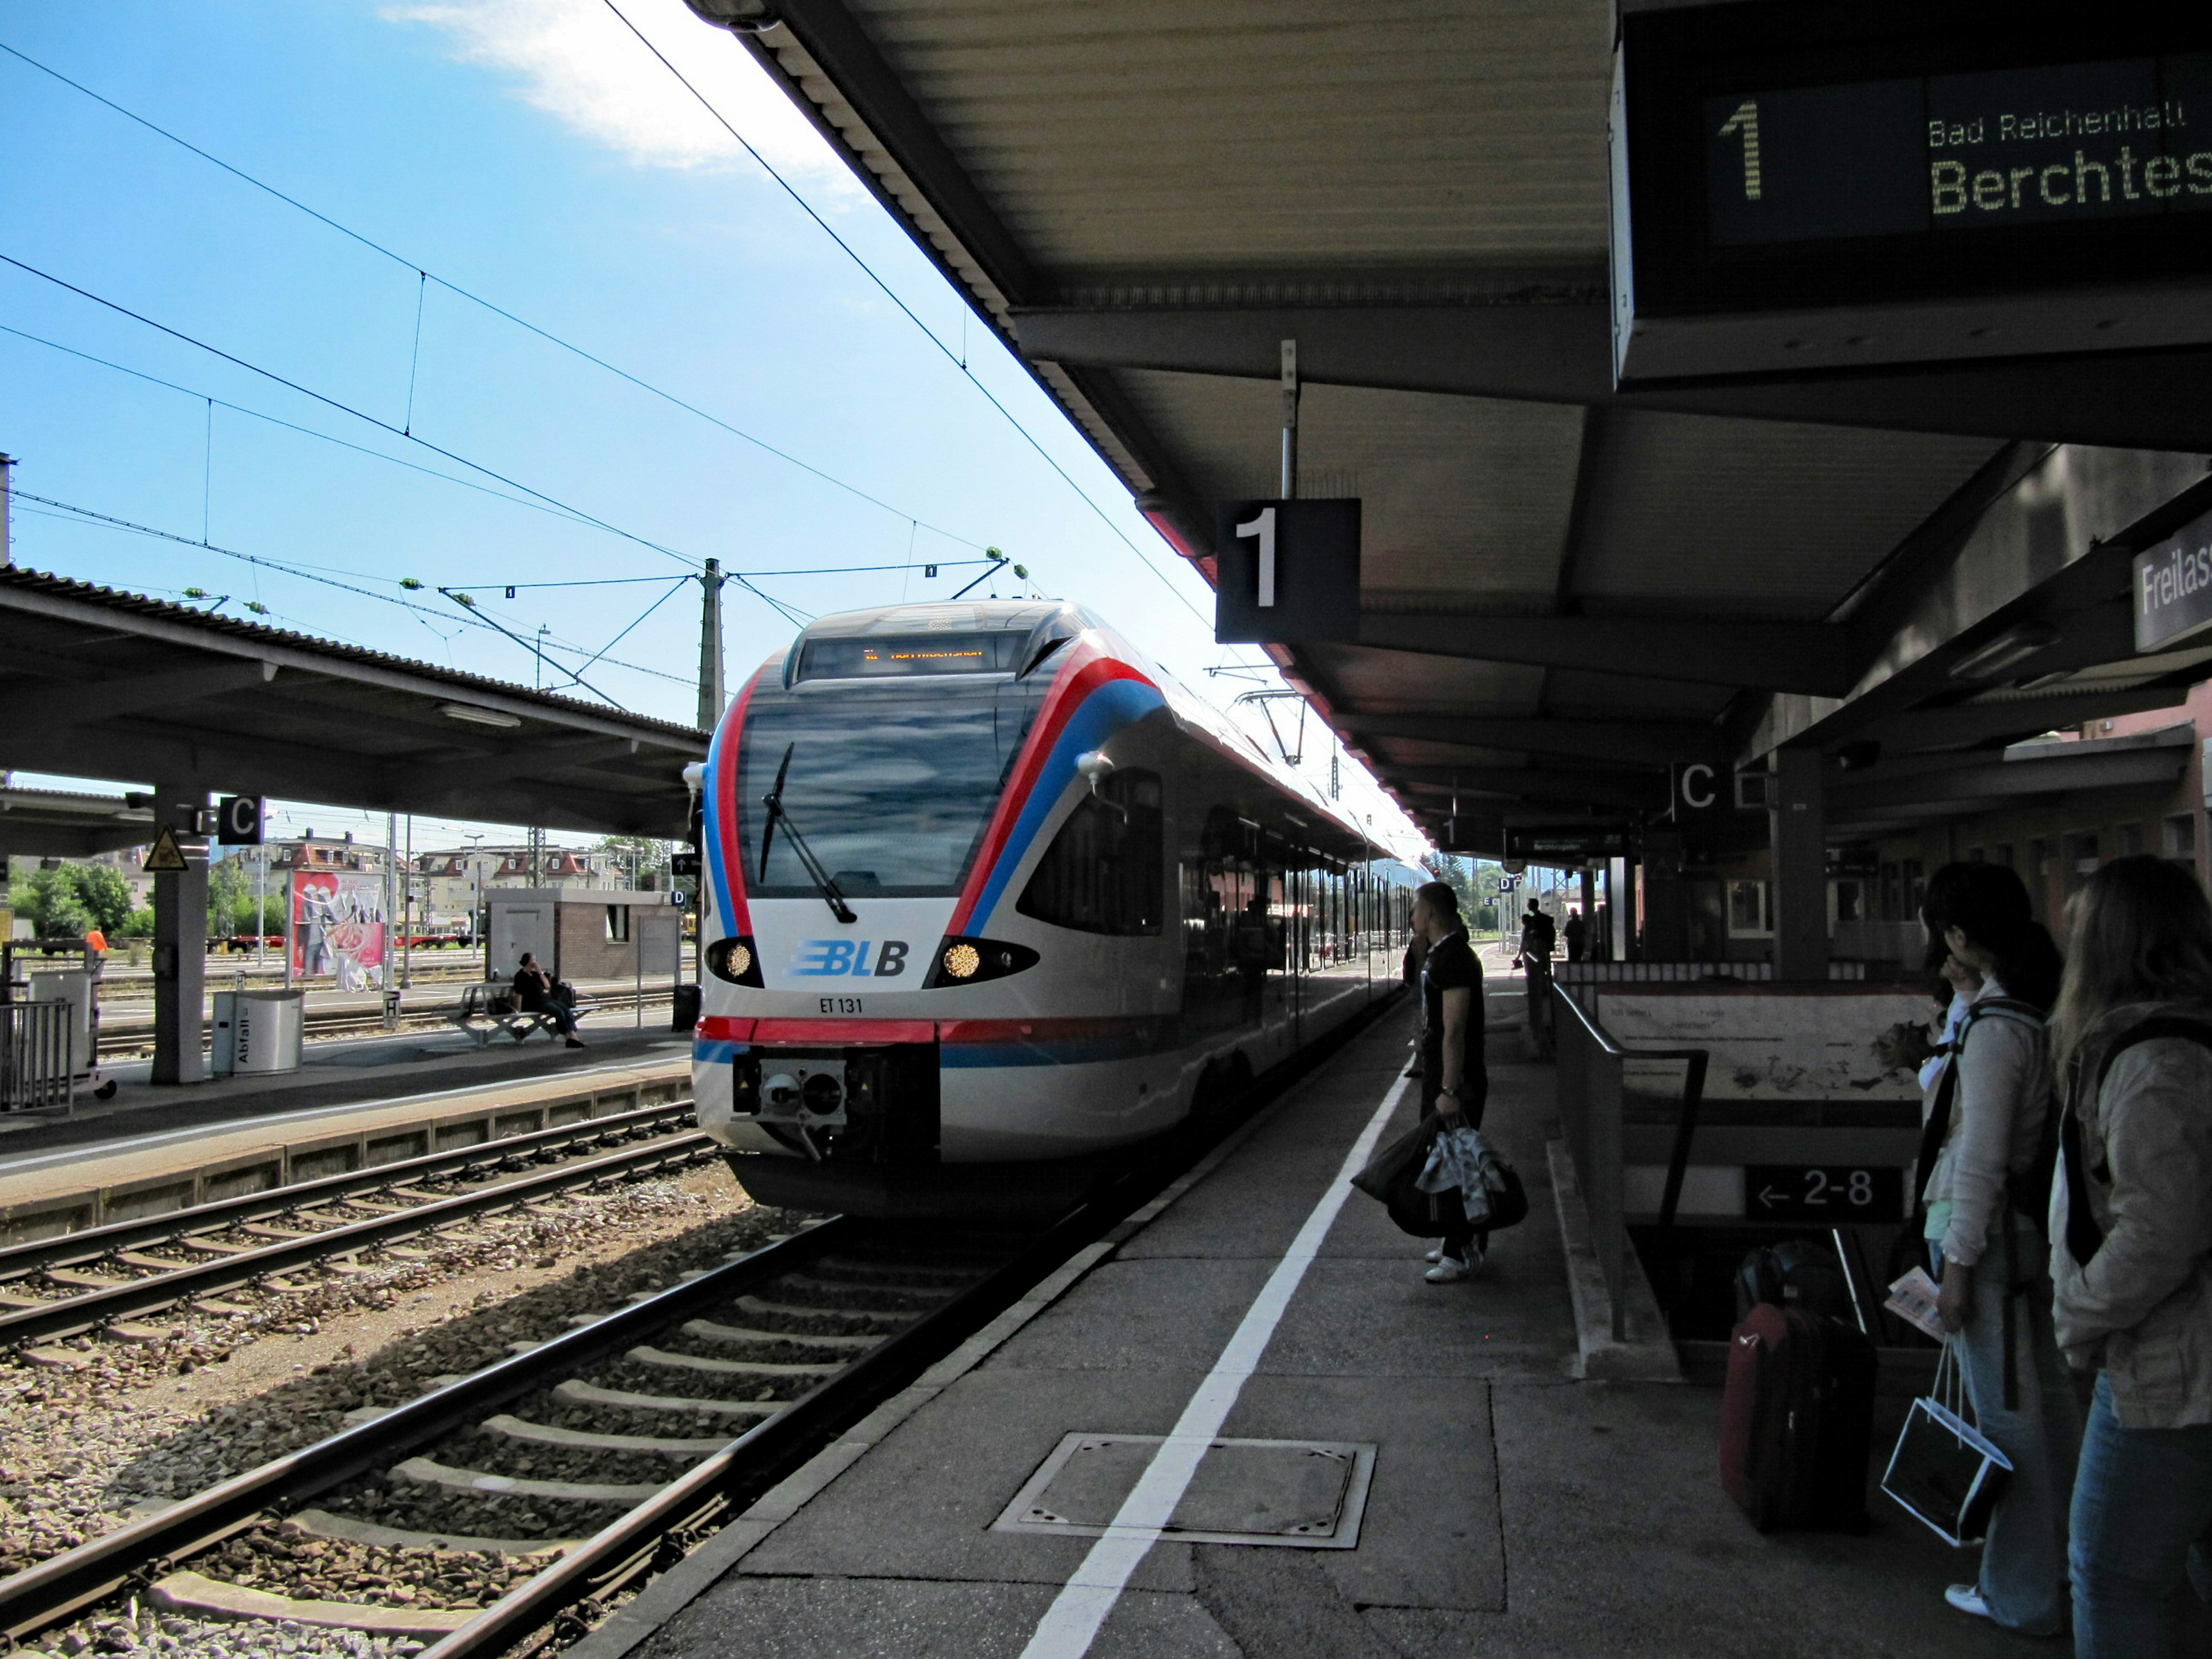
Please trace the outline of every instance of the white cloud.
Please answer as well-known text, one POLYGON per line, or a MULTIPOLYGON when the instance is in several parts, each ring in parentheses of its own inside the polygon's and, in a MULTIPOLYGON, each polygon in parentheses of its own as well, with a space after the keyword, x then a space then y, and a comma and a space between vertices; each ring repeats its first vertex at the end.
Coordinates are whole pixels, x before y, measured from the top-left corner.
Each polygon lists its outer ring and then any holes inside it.
MULTIPOLYGON (((387 21, 432 25, 450 37, 456 58, 515 76, 522 98, 636 166, 681 169, 750 168, 752 164, 737 143, 600 0, 419 0, 382 8, 387 21)), ((847 167, 734 39, 700 21, 675 0, 629 0, 623 12, 745 138, 786 175, 814 185, 857 191, 847 167)))

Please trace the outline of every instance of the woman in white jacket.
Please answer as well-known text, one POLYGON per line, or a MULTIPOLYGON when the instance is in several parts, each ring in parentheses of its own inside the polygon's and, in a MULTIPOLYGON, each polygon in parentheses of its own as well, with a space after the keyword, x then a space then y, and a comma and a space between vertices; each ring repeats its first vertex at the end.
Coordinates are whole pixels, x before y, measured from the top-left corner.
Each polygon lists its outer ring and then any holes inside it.
POLYGON ((1921 1166, 1926 1236, 1941 1288, 1940 1315, 1953 1340, 1978 1425, 2012 1462, 2013 1473, 1990 1520, 1978 1582, 1948 1589, 1950 1605, 2024 1634, 2057 1635, 2068 1626, 2067 1526, 2080 1425, 2072 1386, 2053 1333, 2045 1217, 2050 1170, 2040 1156, 2055 1104, 2045 1017, 2058 990, 2060 958, 2048 933, 2034 921, 2026 888, 2011 869, 1983 862, 1946 866, 1931 878, 1923 914, 1933 940, 1948 948, 1947 977, 1973 988, 1942 1069, 1929 1084, 1921 1166))

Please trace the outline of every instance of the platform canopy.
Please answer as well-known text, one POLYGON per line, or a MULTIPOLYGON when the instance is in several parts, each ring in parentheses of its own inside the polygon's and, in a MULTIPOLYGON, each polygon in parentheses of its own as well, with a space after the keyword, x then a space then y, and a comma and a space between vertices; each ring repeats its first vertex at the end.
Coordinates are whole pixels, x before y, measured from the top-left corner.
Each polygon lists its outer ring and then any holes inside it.
MULTIPOLYGON (((707 733, 611 708, 18 568, 4 568, 0 582, 0 768, 315 802, 587 832, 681 836, 688 821, 683 767, 706 756, 707 733)), ((154 814, 141 802, 26 795, 0 800, 43 821, 21 849, 60 854, 149 841, 154 814)), ((0 842, 14 847, 13 811, 0 811, 0 842)))
POLYGON ((2126 598, 2130 552, 2199 510, 2212 424, 2204 351, 1940 364, 1615 391, 1609 356, 1607 111, 1616 17, 1610 0, 1416 0, 1348 6, 1328 0, 1128 0, 1109 6, 1022 6, 976 0, 690 0, 703 19, 732 28, 1058 401, 1167 537, 1212 579, 1214 503, 1279 494, 1281 342, 1297 343, 1300 494, 1362 500, 1364 574, 1358 641, 1270 647, 1291 678, 1433 835, 1459 801, 1457 846, 1489 849, 1505 823, 1662 809, 1671 761, 1755 762, 1778 744, 1818 744, 1832 762, 1978 753, 2094 714, 2172 702, 2208 653, 2133 659, 2126 598))

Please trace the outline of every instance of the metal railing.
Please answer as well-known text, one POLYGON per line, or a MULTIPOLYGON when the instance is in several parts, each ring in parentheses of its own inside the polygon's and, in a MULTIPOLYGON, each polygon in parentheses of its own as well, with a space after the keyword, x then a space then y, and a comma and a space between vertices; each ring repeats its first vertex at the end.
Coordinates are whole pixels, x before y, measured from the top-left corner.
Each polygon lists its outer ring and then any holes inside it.
POLYGON ((1626 1341, 1627 1291, 1632 1259, 1626 1224, 1623 1161, 1624 1068, 1628 1059, 1685 1060, 1684 1091, 1662 1206, 1662 1224, 1671 1226, 1679 1201, 1709 1062, 1709 1051, 1698 1048, 1625 1048, 1565 986, 1555 981, 1553 990, 1558 1079, 1557 1096, 1564 1133, 1581 1188, 1593 1244, 1607 1291, 1612 1340, 1626 1341))
MULTIPOLYGON (((1556 981, 1568 985, 1696 982, 1703 981, 1729 980, 1744 982, 1770 982, 1775 978, 1771 963, 1759 961, 1679 962, 1665 961, 1555 962, 1553 970, 1556 981)), ((1867 961, 1832 959, 1828 963, 1826 977, 1832 981, 1861 981, 1869 977, 1867 961)))
POLYGON ((74 1006, 66 1000, 0 1002, 0 1110, 74 1110, 74 1006))

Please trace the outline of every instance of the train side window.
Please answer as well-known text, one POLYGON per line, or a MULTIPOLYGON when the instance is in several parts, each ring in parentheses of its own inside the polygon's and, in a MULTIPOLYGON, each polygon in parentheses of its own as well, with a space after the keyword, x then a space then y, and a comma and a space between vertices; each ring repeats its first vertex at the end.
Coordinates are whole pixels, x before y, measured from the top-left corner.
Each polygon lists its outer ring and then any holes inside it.
POLYGON ((1016 907, 1021 915, 1072 930, 1115 936, 1153 935, 1160 932, 1164 908, 1164 858, 1160 777, 1153 772, 1133 769, 1115 772, 1102 780, 1095 794, 1082 797, 1035 871, 1016 907))

